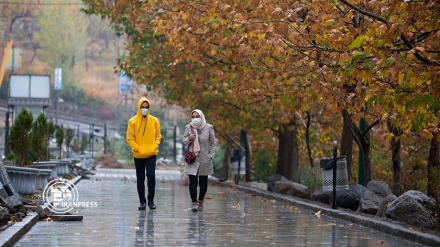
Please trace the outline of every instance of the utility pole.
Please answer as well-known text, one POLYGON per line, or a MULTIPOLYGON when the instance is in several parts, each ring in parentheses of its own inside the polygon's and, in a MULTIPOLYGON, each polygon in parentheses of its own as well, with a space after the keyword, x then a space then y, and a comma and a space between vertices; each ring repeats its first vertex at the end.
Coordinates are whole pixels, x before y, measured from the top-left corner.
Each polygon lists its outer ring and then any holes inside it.
POLYGON ((176 134, 177 130, 177 124, 176 113, 176 109, 174 106, 174 118, 173 116, 174 124, 174 133, 173 137, 174 143, 173 154, 175 163, 177 164, 177 152, 176 143, 177 135, 176 137, 177 133, 176 134))
MULTIPOLYGON (((359 145, 358 160, 358 184, 365 186, 366 186, 365 181, 365 177, 364 160, 364 156, 360 146, 359 145)), ((362 118, 360 119, 359 130, 362 132, 360 133, 364 133, 366 129, 366 123, 365 119, 362 118)))
POLYGON ((9 134, 9 106, 7 108, 5 124, 5 148, 4 152, 5 158, 9 153, 8 136, 9 134))
POLYGON ((94 122, 92 125, 92 141, 91 139, 92 147, 92 151, 91 149, 92 153, 91 151, 92 155, 92 160, 94 157, 94 122))
POLYGON ((104 154, 108 153, 107 152, 107 128, 105 123, 104 125, 104 154))

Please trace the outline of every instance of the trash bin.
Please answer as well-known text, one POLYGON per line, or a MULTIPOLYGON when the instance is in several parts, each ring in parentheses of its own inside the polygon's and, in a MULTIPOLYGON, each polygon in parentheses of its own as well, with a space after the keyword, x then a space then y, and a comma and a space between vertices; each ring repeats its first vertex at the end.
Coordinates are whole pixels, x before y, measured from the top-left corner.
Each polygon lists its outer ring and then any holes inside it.
MULTIPOLYGON (((336 191, 343 190, 349 190, 349 184, 347 167, 347 163, 346 156, 338 156, 336 164, 336 191)), ((334 158, 330 158, 328 159, 322 159, 320 162, 320 166, 322 170, 323 191, 333 191, 333 170, 334 158)))
POLYGON ((245 156, 241 157, 237 156, 232 156, 231 159, 231 174, 234 175, 238 175, 236 174, 242 175, 246 174, 246 169, 245 171, 246 165, 246 161, 245 156), (240 171, 238 171, 239 167, 239 160, 240 162, 240 171))
POLYGON ((243 149, 241 148, 237 149, 235 149, 233 150, 233 154, 231 158, 231 174, 235 176, 235 184, 239 184, 240 175, 242 175, 246 174, 246 162, 245 157, 243 154, 243 149))

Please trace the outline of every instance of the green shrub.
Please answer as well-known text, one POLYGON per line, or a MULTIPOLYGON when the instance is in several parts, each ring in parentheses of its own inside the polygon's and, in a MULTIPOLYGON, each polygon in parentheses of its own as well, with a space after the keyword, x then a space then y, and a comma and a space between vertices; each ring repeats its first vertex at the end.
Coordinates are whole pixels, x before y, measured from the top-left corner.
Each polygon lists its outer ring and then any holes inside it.
POLYGON ((274 175, 275 175, 276 169, 276 162, 272 156, 270 152, 263 148, 258 148, 255 153, 254 156, 253 172, 254 178, 255 181, 259 181, 261 180, 266 182, 267 181, 267 177, 274 175))
POLYGON ((24 166, 28 165, 33 161, 28 157, 30 156, 29 152, 31 151, 31 131, 33 122, 33 118, 32 113, 24 108, 23 107, 15 120, 10 130, 8 141, 8 145, 11 153, 9 157, 15 160, 16 165, 20 166, 24 166))
MULTIPOLYGON (((305 185, 311 190, 312 190, 313 186, 313 177, 312 173, 311 168, 310 166, 299 166, 298 175, 298 183, 305 185)), ((315 190, 316 190, 322 187, 322 178, 316 177, 316 181, 315 190)), ((311 191, 312 194, 315 191, 311 191)))
POLYGON ((32 149, 33 161, 41 161, 45 159, 46 159, 48 146, 49 146, 49 140, 50 134, 49 136, 50 128, 49 123, 45 114, 44 113, 40 113, 40 114, 34 122, 33 122, 31 134, 32 139, 31 141, 32 145, 32 149))

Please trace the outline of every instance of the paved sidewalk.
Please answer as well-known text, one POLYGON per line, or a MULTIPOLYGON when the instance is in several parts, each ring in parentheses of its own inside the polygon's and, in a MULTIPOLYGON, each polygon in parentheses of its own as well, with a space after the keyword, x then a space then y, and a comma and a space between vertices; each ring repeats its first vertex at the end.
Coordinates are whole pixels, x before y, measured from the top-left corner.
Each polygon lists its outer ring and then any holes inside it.
POLYGON ((29 232, 25 234, 15 246, 267 246, 271 245, 285 246, 422 246, 422 245, 350 222, 350 218, 345 216, 345 211, 327 209, 323 210, 338 217, 344 216, 346 221, 324 215, 316 215, 317 209, 300 201, 292 203, 288 197, 244 187, 227 186, 210 184, 205 204, 205 211, 193 213, 190 209, 190 200, 187 186, 179 185, 180 172, 176 171, 157 171, 156 202, 157 210, 138 211, 138 202, 134 170, 118 170, 102 169, 91 180, 81 180, 77 185, 80 202, 97 202, 97 207, 78 208, 73 213, 85 216, 82 222, 71 222, 39 221, 29 232))

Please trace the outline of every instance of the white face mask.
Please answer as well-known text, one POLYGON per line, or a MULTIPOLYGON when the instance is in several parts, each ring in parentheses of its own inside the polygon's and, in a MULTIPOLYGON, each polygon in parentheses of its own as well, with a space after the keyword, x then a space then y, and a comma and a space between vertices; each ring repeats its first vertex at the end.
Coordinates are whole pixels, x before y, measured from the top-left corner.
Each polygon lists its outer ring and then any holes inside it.
POLYGON ((196 126, 200 125, 201 122, 201 118, 193 118, 192 121, 192 123, 196 126))
POLYGON ((148 114, 148 109, 142 108, 141 111, 142 115, 145 116, 146 116, 147 112, 148 114))

